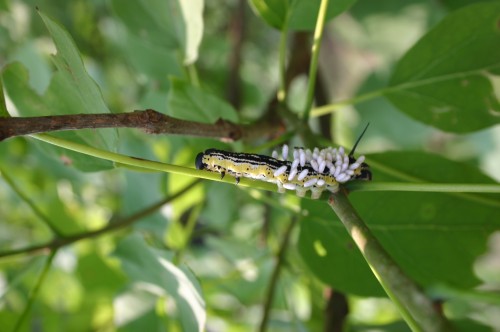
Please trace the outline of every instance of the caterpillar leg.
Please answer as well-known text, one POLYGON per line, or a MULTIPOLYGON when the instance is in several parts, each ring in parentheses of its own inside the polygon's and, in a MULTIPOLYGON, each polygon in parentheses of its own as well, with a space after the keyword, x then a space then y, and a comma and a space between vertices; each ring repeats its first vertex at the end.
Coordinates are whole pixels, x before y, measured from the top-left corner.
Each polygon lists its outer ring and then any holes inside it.
POLYGON ((225 172, 221 172, 221 176, 220 179, 222 180, 224 178, 225 174, 225 172))
POLYGON ((278 191, 280 193, 285 193, 286 190, 283 185, 280 181, 277 181, 278 191))
POLYGON ((327 189, 328 190, 333 193, 335 193, 339 191, 339 185, 337 184, 334 186, 328 186, 327 189))
POLYGON ((299 197, 305 197, 305 195, 307 191, 307 189, 305 188, 297 187, 296 190, 296 195, 299 197))
POLYGON ((323 189, 321 188, 315 187, 311 187, 311 199, 318 199, 320 198, 323 191, 323 189))
POLYGON ((240 177, 235 177, 236 181, 236 184, 239 184, 240 180, 240 177))

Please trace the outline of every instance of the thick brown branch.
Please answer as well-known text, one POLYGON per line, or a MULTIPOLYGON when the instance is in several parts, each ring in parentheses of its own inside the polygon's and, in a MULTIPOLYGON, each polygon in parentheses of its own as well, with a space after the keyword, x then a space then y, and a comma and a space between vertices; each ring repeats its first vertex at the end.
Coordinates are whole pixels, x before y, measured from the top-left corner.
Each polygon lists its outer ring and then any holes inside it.
POLYGON ((82 129, 111 128, 134 128, 141 129, 148 133, 196 136, 215 138, 228 141, 232 141, 240 139, 246 136, 253 136, 249 127, 241 126, 225 120, 219 119, 215 124, 211 124, 189 121, 174 118, 151 109, 147 109, 128 113, 108 114, 76 114, 33 117, 22 117, 0 118, 0 141, 12 137, 47 132, 82 129))

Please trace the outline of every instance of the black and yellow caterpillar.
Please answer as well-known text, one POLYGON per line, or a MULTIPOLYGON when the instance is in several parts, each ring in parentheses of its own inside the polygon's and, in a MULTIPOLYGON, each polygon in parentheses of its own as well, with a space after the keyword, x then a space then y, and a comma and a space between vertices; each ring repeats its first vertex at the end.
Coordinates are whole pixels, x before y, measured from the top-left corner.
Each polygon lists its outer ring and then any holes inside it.
POLYGON ((216 149, 209 149, 197 155, 195 163, 197 169, 221 173, 221 178, 228 174, 236 178, 236 183, 242 177, 269 182, 277 184, 279 193, 287 190, 295 190, 298 196, 303 197, 307 191, 311 189, 311 198, 317 199, 325 189, 334 192, 338 191, 340 184, 354 179, 363 180, 371 180, 372 176, 369 166, 364 161, 365 157, 354 158, 353 153, 361 136, 348 156, 342 147, 337 149, 331 147, 320 150, 316 148, 312 151, 308 149, 295 148, 293 154, 293 160, 288 161, 288 147, 284 144, 281 158, 280 160, 275 152, 272 157, 263 155, 255 154, 230 152, 216 149))

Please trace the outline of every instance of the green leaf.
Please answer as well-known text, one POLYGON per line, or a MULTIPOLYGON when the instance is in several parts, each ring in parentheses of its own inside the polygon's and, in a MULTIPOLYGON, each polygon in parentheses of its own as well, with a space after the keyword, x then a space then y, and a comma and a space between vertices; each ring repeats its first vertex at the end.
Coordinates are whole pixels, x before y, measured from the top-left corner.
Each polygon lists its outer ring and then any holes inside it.
MULTIPOLYGON (((162 85, 169 85, 168 76, 182 76, 182 67, 179 62, 176 50, 170 49, 151 43, 125 30, 116 37, 116 43, 119 45, 122 57, 140 72, 145 74, 156 86, 160 81, 162 85)), ((147 89, 152 92, 153 89, 147 89)))
POLYGON ((180 321, 184 331, 203 331, 206 319, 205 306, 199 286, 194 278, 187 269, 182 269, 176 266, 165 257, 166 253, 151 249, 139 236, 133 235, 120 242, 114 254, 121 261, 123 269, 133 283, 140 285, 144 289, 158 296, 162 296, 169 295, 173 297, 177 305, 180 321))
POLYGON ((132 0, 128 1, 114 0, 111 3, 114 11, 117 16, 131 32, 150 43, 172 49, 180 48, 184 39, 184 24, 180 18, 178 5, 176 1, 168 0, 132 0))
POLYGON ((236 111, 231 105, 218 97, 179 79, 171 78, 171 89, 168 96, 168 112, 171 116, 187 120, 212 123, 221 118, 235 122, 239 121, 236 111))
MULTIPOLYGON (((461 289, 473 287, 479 282, 471 269, 478 255, 485 252, 488 236, 493 230, 500 229, 500 221, 498 217, 500 195, 487 195, 397 192, 380 192, 376 193, 355 193, 351 195, 353 203, 360 215, 388 252, 409 276, 425 287, 442 284, 461 289)), ((340 221, 327 207, 327 203, 322 201, 303 200, 303 207, 311 213, 301 224, 299 248, 301 254, 315 275, 333 287, 342 291, 367 296, 379 296, 384 293, 340 221)), ((495 183, 492 179, 484 175, 478 169, 430 154, 415 152, 373 154, 369 158, 376 181, 422 181, 436 183, 495 183)))
POLYGON ((203 33, 203 12, 204 0, 189 1, 175 0, 133 0, 129 1, 113 0, 112 5, 114 11, 119 19, 123 22, 127 29, 144 41, 161 48, 171 50, 181 50, 183 55, 184 64, 190 64, 195 62, 198 57, 198 51, 201 41, 203 33))
POLYGON ((137 287, 119 294, 114 300, 114 306, 115 322, 120 332, 151 331, 164 331, 163 327, 165 324, 165 317, 158 317, 155 311, 155 306, 157 301, 157 297, 137 287))
MULTIPOLYGON (((64 114, 110 113, 103 99, 100 89, 92 78, 88 75, 76 45, 67 31, 42 13, 40 14, 52 37, 57 49, 57 53, 53 58, 57 69, 45 94, 41 96, 30 87, 29 80, 29 74, 24 66, 18 63, 12 63, 5 68, 2 75, 7 92, 20 114, 24 116, 38 116, 64 114)), ((118 138, 116 129, 105 129, 100 131, 90 130, 82 130, 71 132, 58 133, 54 135, 115 152, 118 138)), ((63 156, 76 167, 85 171, 95 171, 113 168, 113 164, 107 161, 84 157, 74 151, 68 151, 54 147, 45 147, 52 153, 63 156)))
POLYGON ((282 29, 285 22, 286 14, 290 5, 289 1, 275 0, 250 0, 250 3, 255 13, 259 16, 268 24, 273 27, 278 29, 282 29))
MULTIPOLYGON (((285 1, 281 0, 249 0, 256 14, 262 18, 266 23, 275 28, 282 30, 284 27, 288 11, 290 11, 290 16, 288 26, 288 30, 303 30, 310 31, 314 30, 321 0, 289 0, 285 1)), ((329 20, 347 10, 356 0, 339 0, 337 1, 329 1, 326 19, 329 20)))
POLYGON ((492 126, 500 122, 500 104, 492 84, 490 76, 494 73, 499 74, 500 67, 500 1, 480 3, 466 7, 451 14, 413 46, 400 61, 390 81, 386 97, 404 113, 422 122, 446 131, 465 133, 492 126))
POLYGON ((95 81, 90 77, 85 68, 81 57, 75 43, 68 32, 64 28, 41 12, 39 13, 51 35, 56 46, 57 52, 53 59, 58 70, 51 82, 51 87, 57 90, 59 97, 64 98, 67 104, 66 110, 61 107, 54 110, 65 114, 72 113, 76 114, 81 113, 110 113, 103 99, 101 91, 95 81))

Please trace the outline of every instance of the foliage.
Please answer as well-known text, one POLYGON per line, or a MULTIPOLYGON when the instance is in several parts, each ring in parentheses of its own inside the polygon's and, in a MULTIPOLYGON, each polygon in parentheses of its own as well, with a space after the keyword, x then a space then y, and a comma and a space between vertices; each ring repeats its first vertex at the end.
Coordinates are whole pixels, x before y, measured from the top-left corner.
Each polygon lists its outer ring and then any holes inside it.
MULTIPOLYGON (((0 143, 0 295, 0 326, 6 330, 85 330, 232 331, 254 330, 262 321, 266 300, 270 301, 269 331, 320 330, 329 317, 324 312, 332 289, 348 298, 347 330, 364 331, 373 326, 387 331, 407 329, 353 242, 324 201, 312 201, 209 181, 184 189, 193 181, 191 173, 145 172, 140 160, 129 164, 127 155, 191 168, 196 154, 211 146, 239 151, 260 150, 268 141, 225 143, 190 137, 154 136, 127 129, 98 129, 50 134, 62 142, 73 142, 74 151, 39 141, 32 137, 14 138, 0 143), (294 217, 299 219, 286 248, 283 237, 294 217), (95 159, 78 146, 88 146, 103 153, 95 159), (282 248, 286 254, 284 264, 274 264, 282 248), (33 250, 45 246, 51 254, 33 250), (112 227, 123 222, 130 228, 112 227), (56 241, 68 239, 68 246, 56 241)), ((264 0, 208 2, 175 0, 94 2, 85 0, 44 2, 38 11, 30 1, 0 1, 2 81, 8 105, 0 107, 0 116, 32 116, 62 114, 124 112, 149 108, 183 119, 211 123, 221 118, 246 125, 275 111, 269 106, 286 76, 279 73, 283 53, 300 30, 314 31, 320 0, 264 0), (239 38, 244 38, 241 63, 230 62, 239 38), (234 85, 240 86, 239 103, 231 103, 234 85), (244 17, 244 33, 235 39, 233 35, 244 17), (235 70, 239 80, 230 79, 235 70)), ((337 101, 311 109, 311 124, 324 139, 349 146, 367 121, 372 124, 359 149, 365 151, 376 182, 470 184, 495 184, 499 177, 500 144, 498 131, 500 54, 500 1, 444 1, 442 6, 425 0, 361 2, 349 0, 329 2, 318 74, 321 85, 337 101)), ((360 215, 401 268, 444 308, 444 312, 460 331, 499 328, 500 301, 492 289, 499 289, 498 262, 499 193, 357 192, 349 196, 360 215)), ((306 92, 302 75, 291 82, 282 109, 302 110, 306 92)), ((303 127, 292 127, 289 112, 286 124, 295 130, 291 144, 304 145, 303 127)))

